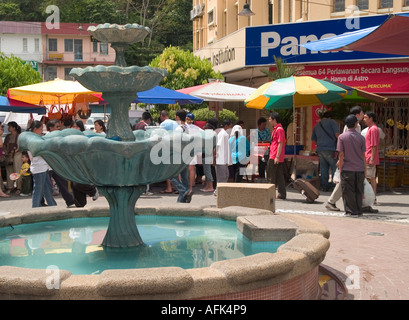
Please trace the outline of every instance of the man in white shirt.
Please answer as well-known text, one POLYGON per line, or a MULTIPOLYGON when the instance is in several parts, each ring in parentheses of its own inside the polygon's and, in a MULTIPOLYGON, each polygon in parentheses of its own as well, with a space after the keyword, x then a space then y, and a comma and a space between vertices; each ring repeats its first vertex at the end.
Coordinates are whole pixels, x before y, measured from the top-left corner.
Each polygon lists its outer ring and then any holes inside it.
POLYGON ((233 126, 233 122, 227 118, 223 123, 222 128, 218 134, 217 138, 216 151, 216 162, 215 169, 217 182, 223 183, 228 181, 229 175, 229 171, 228 166, 230 162, 229 141, 230 136, 230 132, 233 126))

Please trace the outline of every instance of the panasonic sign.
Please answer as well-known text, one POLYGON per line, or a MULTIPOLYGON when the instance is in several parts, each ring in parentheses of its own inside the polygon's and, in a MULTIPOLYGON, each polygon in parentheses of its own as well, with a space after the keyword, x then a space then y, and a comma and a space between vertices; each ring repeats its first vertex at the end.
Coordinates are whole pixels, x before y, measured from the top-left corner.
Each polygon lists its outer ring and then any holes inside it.
MULTIPOLYGON (((367 60, 394 57, 399 57, 389 55, 352 51, 328 52, 324 51, 318 52, 309 50, 300 46, 300 44, 323 39, 351 31, 349 19, 333 19, 318 21, 269 25, 246 28, 246 66, 268 65, 274 63, 274 56, 282 58, 288 63, 298 63, 321 62, 338 61, 367 60)), ((365 28, 375 26, 380 24, 387 19, 387 15, 376 15, 376 16, 359 17, 359 28, 365 28)))

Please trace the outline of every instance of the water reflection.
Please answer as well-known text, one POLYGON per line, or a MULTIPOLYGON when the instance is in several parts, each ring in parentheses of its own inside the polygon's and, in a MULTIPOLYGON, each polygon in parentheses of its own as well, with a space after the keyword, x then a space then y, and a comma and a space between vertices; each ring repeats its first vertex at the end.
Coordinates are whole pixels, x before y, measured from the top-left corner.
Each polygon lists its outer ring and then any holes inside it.
POLYGON ((0 229, 0 265, 5 265, 45 269, 51 265, 55 265, 62 269, 68 270, 75 274, 98 274, 108 269, 147 268, 173 266, 179 266, 183 268, 195 268, 206 267, 216 261, 237 258, 260 252, 274 252, 282 242, 261 242, 254 243, 246 239, 237 230, 235 222, 211 218, 171 217, 155 216, 137 216, 136 221, 141 236, 146 245, 134 248, 121 249, 105 248, 100 245, 105 235, 108 224, 108 218, 88 218, 39 223, 0 229))

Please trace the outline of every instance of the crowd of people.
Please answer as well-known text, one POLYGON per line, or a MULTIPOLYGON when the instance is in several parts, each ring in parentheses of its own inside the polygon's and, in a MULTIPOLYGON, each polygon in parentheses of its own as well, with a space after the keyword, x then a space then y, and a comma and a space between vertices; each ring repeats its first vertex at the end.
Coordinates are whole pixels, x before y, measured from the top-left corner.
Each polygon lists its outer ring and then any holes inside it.
MULTIPOLYGON (((87 203, 86 197, 91 196, 93 200, 97 200, 99 196, 97 188, 92 185, 80 184, 72 181, 68 181, 54 172, 44 159, 40 156, 33 156, 30 151, 22 151, 18 149, 18 137, 21 132, 20 126, 16 122, 12 121, 7 124, 9 133, 4 140, 0 139, 0 150, 1 164, 5 166, 7 182, 4 186, 2 175, 0 175, 0 197, 8 198, 12 192, 22 197, 32 196, 32 207, 51 206, 56 206, 57 204, 54 198, 54 184, 63 198, 68 208, 77 207, 84 207, 87 203)), ((28 130, 38 135, 42 136, 46 129, 46 134, 57 130, 61 130, 69 128, 85 131, 84 123, 80 120, 67 120, 63 123, 59 120, 54 119, 48 120, 45 125, 43 121, 35 120, 30 120, 28 124, 28 130)), ((99 129, 101 133, 106 131, 104 123, 98 119, 95 123, 97 133, 99 129)), ((4 134, 4 125, 0 123, 0 135, 4 134)))
POLYGON ((317 145, 316 150, 319 158, 321 185, 324 191, 332 191, 331 195, 326 204, 327 209, 333 211, 341 211, 336 205, 336 202, 342 198, 344 206, 345 214, 355 217, 361 216, 364 212, 375 213, 379 212, 371 206, 363 206, 364 190, 364 180, 368 179, 372 188, 375 206, 377 204, 376 197, 376 166, 380 164, 379 157, 379 143, 385 136, 381 128, 376 125, 376 114, 371 111, 364 113, 360 106, 354 106, 345 120, 345 126, 342 134, 339 133, 338 124, 332 119, 329 111, 325 112, 320 122, 313 128, 312 139, 317 145), (337 170, 339 170, 340 180, 338 183, 334 183, 334 177, 337 170), (366 128, 362 131, 360 121, 364 122, 366 128))
MULTIPOLYGON (((321 120, 313 129, 311 140, 317 145, 316 151, 319 159, 321 185, 322 191, 333 191, 325 206, 329 210, 339 211, 336 202, 342 198, 346 214, 359 217, 363 212, 379 212, 371 206, 363 207, 362 200, 364 193, 364 179, 368 179, 376 196, 376 167, 379 163, 379 140, 385 137, 383 132, 376 124, 376 116, 372 111, 364 114, 361 107, 357 106, 350 109, 350 115, 346 117, 344 131, 340 134, 338 124, 331 118, 331 111, 325 112, 321 120), (340 176, 340 183, 334 183, 334 176, 338 169, 340 176), (363 131, 359 122, 363 120, 367 128, 363 131)), ((166 130, 182 133, 194 133, 203 130, 213 130, 217 133, 216 145, 211 154, 196 153, 189 164, 176 176, 166 181, 166 188, 160 193, 177 193, 177 202, 189 203, 193 195, 193 186, 204 178, 203 187, 199 191, 217 193, 217 183, 228 182, 230 177, 236 182, 242 182, 249 162, 251 137, 245 135, 244 122, 240 121, 235 124, 227 118, 219 125, 217 118, 209 119, 202 129, 195 124, 193 114, 181 108, 175 115, 175 120, 169 119, 169 113, 165 110, 161 111, 158 126, 166 130)), ((73 207, 82 207, 86 205, 88 196, 96 200, 100 194, 95 186, 70 182, 55 173, 41 156, 34 156, 28 151, 21 152, 18 148, 18 139, 21 129, 16 122, 8 122, 9 133, 0 145, 0 152, 1 161, 6 168, 7 182, 0 181, 0 197, 8 197, 13 190, 21 196, 32 196, 32 207, 57 205, 53 196, 52 182, 56 185, 68 208, 73 207), (16 178, 12 179, 13 173, 19 173, 16 178)), ((258 157, 258 174, 268 182, 276 185, 278 199, 287 199, 284 161, 286 137, 278 112, 272 112, 268 120, 262 116, 257 123, 257 129, 249 132, 256 135, 253 141, 270 145, 265 157, 258 157), (266 126, 268 121, 271 126, 272 132, 266 126)), ((45 125, 47 132, 69 128, 85 131, 82 120, 69 121, 49 120, 45 125)), ((140 122, 134 124, 132 130, 144 130, 155 124, 150 113, 146 111, 142 116, 140 122)), ((43 135, 44 125, 42 121, 32 121, 28 130, 39 135, 43 135)), ((106 128, 102 119, 94 122, 95 132, 105 134, 106 128)), ((0 135, 4 133, 4 125, 0 126, 0 135)), ((151 194, 147 185, 146 194, 151 194)))
MULTIPOLYGON (((166 188, 160 193, 177 193, 177 202, 189 203, 193 195, 193 186, 198 183, 203 185, 201 192, 217 194, 217 182, 227 182, 231 176, 235 182, 242 182, 250 155, 250 137, 246 136, 244 122, 239 120, 235 125, 229 118, 219 124, 216 118, 211 119, 201 128, 196 125, 194 114, 181 109, 176 112, 175 120, 169 119, 169 113, 165 110, 160 113, 158 124, 154 123, 150 112, 144 112, 139 122, 132 126, 132 130, 145 130, 150 126, 157 125, 168 131, 191 133, 198 132, 202 130, 213 130, 217 133, 216 146, 211 154, 199 153, 194 155, 189 165, 176 176, 166 181, 166 188)), ((95 199, 99 196, 96 186, 79 184, 72 181, 68 181, 54 172, 42 157, 33 155, 28 151, 19 152, 18 147, 18 137, 22 129, 14 122, 8 122, 8 127, 10 134, 7 135, 3 145, 1 145, 2 161, 6 168, 7 182, 5 186, 1 180, 0 197, 9 197, 12 192, 23 197, 32 196, 32 207, 57 205, 53 196, 53 190, 58 190, 65 202, 68 208, 85 206, 87 195, 95 199), (19 173, 15 180, 11 177, 13 173, 19 173)), ((265 179, 267 171, 267 179, 272 183, 278 183, 279 197, 285 199, 286 195, 282 164, 284 157, 284 151, 285 135, 277 113, 273 113, 269 120, 271 125, 275 128, 272 135, 266 127, 267 119, 261 117, 258 121, 258 128, 253 131, 257 134, 256 141, 271 144, 271 152, 266 162, 261 156, 258 164, 260 177, 265 179)), ((47 134, 56 130, 62 130, 72 128, 82 131, 86 130, 82 120, 69 121, 49 120, 45 124, 41 121, 31 121, 27 130, 39 135, 47 134)), ((94 131, 101 134, 106 134, 105 123, 101 120, 96 120, 94 124, 94 131)), ((151 194, 147 185, 146 195, 151 194)))
MULTIPOLYGON (((235 125, 231 119, 224 120, 219 126, 217 118, 209 119, 202 129, 194 124, 194 115, 180 108, 176 113, 175 119, 170 121, 168 111, 161 111, 159 119, 159 126, 169 131, 192 133, 202 130, 213 130, 217 133, 216 145, 211 154, 200 153, 194 156, 190 164, 178 176, 167 181, 167 187, 161 193, 178 193, 177 202, 190 202, 193 194, 193 186, 196 182, 201 183, 204 175, 204 187, 199 191, 217 193, 217 183, 228 182, 231 176, 234 182, 242 182, 250 161, 250 136, 246 136, 244 122, 239 120, 235 125)), ((286 198, 284 171, 285 132, 280 123, 280 115, 274 112, 270 116, 269 121, 274 129, 272 135, 266 127, 267 119, 261 117, 258 121, 258 128, 249 134, 257 134, 253 141, 271 144, 269 158, 266 165, 261 156, 258 160, 258 167, 259 175, 264 178, 267 171, 267 181, 276 184, 279 192, 278 197, 282 199, 286 198)))

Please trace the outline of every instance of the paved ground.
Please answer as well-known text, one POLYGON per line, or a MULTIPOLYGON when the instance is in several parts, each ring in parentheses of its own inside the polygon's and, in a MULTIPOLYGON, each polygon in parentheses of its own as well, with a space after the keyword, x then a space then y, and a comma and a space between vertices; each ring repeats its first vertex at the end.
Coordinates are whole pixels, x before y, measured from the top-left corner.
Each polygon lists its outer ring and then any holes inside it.
MULTIPOLYGON (((289 212, 305 215, 326 225, 331 232, 330 241, 331 245, 323 264, 335 270, 339 277, 345 280, 350 289, 348 299, 363 300, 409 300, 409 274, 406 269, 409 264, 409 188, 389 190, 379 193, 377 197, 380 205, 375 207, 380 212, 376 214, 366 214, 360 218, 343 217, 343 212, 331 212, 326 210, 324 205, 331 193, 322 193, 315 203, 307 204, 302 196, 289 186, 287 200, 277 200, 276 205, 276 213, 289 212)), ((4 215, 10 212, 27 212, 31 207, 31 199, 14 195, 8 199, 0 198, 0 215, 4 215)), ((143 196, 138 200, 138 204, 152 205, 152 203, 171 204, 176 202, 177 194, 161 194, 162 186, 154 186, 152 190, 155 194, 148 196, 143 196)), ((204 193, 199 190, 201 186, 196 186, 192 201, 189 205, 193 207, 203 205, 216 206, 216 198, 210 193, 204 193)), ((89 197, 87 206, 108 205, 106 198, 100 197, 96 202, 92 201, 89 197)), ((62 197, 56 196, 58 206, 65 207, 62 197)), ((343 209, 341 201, 336 204, 343 209)))

